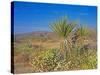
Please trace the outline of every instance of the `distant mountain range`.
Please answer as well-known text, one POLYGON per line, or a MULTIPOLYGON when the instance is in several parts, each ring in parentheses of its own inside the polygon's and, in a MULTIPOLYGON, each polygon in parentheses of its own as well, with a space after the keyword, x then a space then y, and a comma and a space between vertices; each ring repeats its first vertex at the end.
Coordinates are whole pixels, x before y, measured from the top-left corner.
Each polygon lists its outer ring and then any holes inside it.
POLYGON ((42 31, 32 31, 34 32, 30 32, 17 34, 14 35, 14 38, 19 39, 28 39, 35 38, 44 37, 53 38, 57 36, 57 34, 56 36, 54 32, 42 31))

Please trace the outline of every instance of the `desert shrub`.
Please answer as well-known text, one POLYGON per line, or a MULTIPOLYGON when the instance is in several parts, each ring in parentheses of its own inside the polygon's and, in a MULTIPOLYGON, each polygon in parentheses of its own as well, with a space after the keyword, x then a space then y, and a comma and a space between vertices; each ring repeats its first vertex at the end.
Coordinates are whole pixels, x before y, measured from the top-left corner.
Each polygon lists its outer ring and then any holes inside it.
POLYGON ((36 57, 36 58, 32 59, 32 65, 36 72, 36 69, 37 69, 37 71, 53 71, 55 67, 57 67, 58 62, 60 61, 60 55, 58 49, 49 49, 49 50, 42 51, 41 54, 36 57), (38 68, 38 69, 37 68, 38 68))
POLYGON ((22 43, 18 44, 16 48, 14 50, 14 54, 17 58, 18 56, 18 60, 15 61, 19 62, 29 62, 31 55, 33 51, 33 48, 31 47, 26 43, 22 43), (19 61, 19 60, 20 60, 21 61, 19 61))
POLYGON ((92 55, 82 57, 80 60, 80 68, 83 69, 96 69, 97 67, 97 58, 96 54, 92 54, 92 55))
POLYGON ((73 48, 72 52, 71 57, 68 57, 68 59, 63 60, 60 52, 59 49, 48 49, 40 51, 38 55, 36 56, 35 54, 35 57, 31 60, 31 64, 33 68, 34 73, 35 72, 39 72, 54 71, 59 71, 68 70, 72 70, 87 69, 95 69, 97 65, 96 50, 89 50, 82 53, 81 51, 80 53, 81 49, 82 48, 73 48))

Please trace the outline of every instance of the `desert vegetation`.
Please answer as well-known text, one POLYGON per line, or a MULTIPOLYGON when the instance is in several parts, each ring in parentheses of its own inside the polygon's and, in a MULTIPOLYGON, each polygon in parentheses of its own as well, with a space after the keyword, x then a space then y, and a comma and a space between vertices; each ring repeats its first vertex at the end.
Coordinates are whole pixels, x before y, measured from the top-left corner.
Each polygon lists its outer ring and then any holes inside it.
POLYGON ((77 70, 95 69, 97 68, 97 34, 96 29, 91 28, 83 24, 79 24, 75 21, 69 22, 67 18, 65 17, 60 18, 62 19, 57 19, 57 20, 53 22, 48 25, 52 31, 53 32, 42 31, 32 32, 23 34, 15 35, 14 40, 14 63, 15 73, 36 72, 41 72, 56 71, 60 71, 77 70))

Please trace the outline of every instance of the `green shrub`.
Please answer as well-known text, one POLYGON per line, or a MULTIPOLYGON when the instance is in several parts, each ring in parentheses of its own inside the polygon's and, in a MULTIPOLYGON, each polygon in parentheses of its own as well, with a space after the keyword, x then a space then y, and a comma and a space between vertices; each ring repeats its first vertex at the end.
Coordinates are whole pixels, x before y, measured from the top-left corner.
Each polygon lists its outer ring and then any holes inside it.
POLYGON ((60 57, 59 54, 58 49, 48 49, 50 50, 45 50, 40 53, 40 55, 39 55, 35 58, 32 60, 32 64, 33 68, 39 68, 38 71, 40 68, 40 71, 53 71, 55 67, 56 67, 58 62, 60 61, 60 57))

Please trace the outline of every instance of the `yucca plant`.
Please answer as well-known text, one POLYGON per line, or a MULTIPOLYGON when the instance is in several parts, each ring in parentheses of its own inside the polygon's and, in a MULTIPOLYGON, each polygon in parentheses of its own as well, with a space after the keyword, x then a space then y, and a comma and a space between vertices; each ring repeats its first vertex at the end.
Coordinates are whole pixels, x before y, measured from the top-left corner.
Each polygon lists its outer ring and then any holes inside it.
POLYGON ((89 33, 89 29, 85 26, 80 26, 77 31, 77 35, 79 35, 79 36, 78 40, 82 43, 80 44, 84 44, 85 39, 86 40, 89 33))
MULTIPOLYGON (((85 48, 83 47, 87 46, 88 42, 85 41, 89 39, 88 38, 89 31, 88 27, 84 26, 83 27, 82 25, 78 27, 75 33, 75 37, 74 37, 76 41, 74 43, 74 47, 76 45, 75 49, 76 47, 77 49, 77 55, 80 55, 80 51, 83 51, 85 48), (77 37, 77 38, 76 39, 76 37, 77 37)), ((82 53, 83 53, 84 52, 82 52, 82 53)))
POLYGON ((71 33, 74 29, 76 27, 76 23, 75 22, 69 23, 66 18, 67 17, 65 17, 61 19, 56 21, 57 22, 55 22, 51 24, 50 25, 51 30, 61 37, 63 38, 64 52, 66 54, 63 54, 65 59, 68 55, 68 54, 72 54, 70 52, 70 48, 71 44, 69 43, 71 43, 68 38, 69 37, 71 33))

